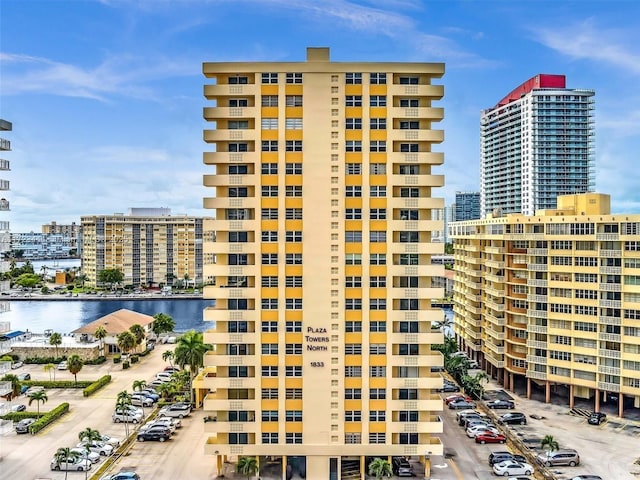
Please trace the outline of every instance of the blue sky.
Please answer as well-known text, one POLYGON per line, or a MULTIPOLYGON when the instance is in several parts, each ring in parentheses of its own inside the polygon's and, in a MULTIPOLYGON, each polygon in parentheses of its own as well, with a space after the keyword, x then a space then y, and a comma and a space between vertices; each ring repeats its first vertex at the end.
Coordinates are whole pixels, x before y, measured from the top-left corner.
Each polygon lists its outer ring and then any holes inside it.
POLYGON ((640 1, 582 1, 317 0, 0 0, 0 117, 13 122, 14 131, 5 135, 14 150, 2 156, 12 162, 12 170, 5 177, 11 180, 11 228, 15 232, 40 231, 40 224, 79 222, 81 215, 127 212, 130 207, 170 207, 174 214, 212 215, 202 208, 202 197, 212 195, 202 184, 204 150, 202 108, 207 106, 203 93, 202 61, 304 61, 307 46, 330 47, 332 61, 375 61, 446 62, 445 97, 438 105, 445 108, 445 142, 436 149, 445 152, 445 164, 436 173, 445 173, 447 186, 435 193, 451 203, 456 190, 479 190, 479 116, 512 89, 537 73, 566 74, 568 87, 596 90, 596 191, 611 194, 613 212, 640 213, 640 169, 636 164, 640 145, 640 1))

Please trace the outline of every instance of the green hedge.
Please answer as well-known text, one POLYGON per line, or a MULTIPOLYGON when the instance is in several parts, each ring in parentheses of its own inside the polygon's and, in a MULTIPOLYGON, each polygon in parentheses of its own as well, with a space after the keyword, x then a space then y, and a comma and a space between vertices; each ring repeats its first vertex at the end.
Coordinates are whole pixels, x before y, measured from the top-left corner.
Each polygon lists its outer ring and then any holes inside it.
POLYGON ((68 359, 65 355, 57 358, 51 357, 29 357, 24 360, 24 364, 50 364, 48 363, 56 364, 68 359))
POLYGON ((139 361, 139 357, 137 355, 133 355, 132 357, 131 355, 130 362, 131 364, 138 363, 139 361))
POLYGON ((101 355, 95 359, 91 360, 88 360, 84 361, 84 365, 98 365, 102 364, 106 362, 106 357, 101 355))
POLYGON ((105 375, 85 388, 84 387, 83 393, 83 397, 87 397, 91 395, 106 385, 111 381, 111 375, 105 375))
POLYGON ((42 386, 46 388, 58 389, 77 388, 85 388, 91 385, 95 381, 78 381, 77 383, 72 380, 56 381, 30 380, 28 381, 22 381, 21 384, 28 386, 42 386))
POLYGON ((45 414, 37 420, 33 424, 29 426, 29 432, 33 434, 37 433, 50 424, 62 416, 69 411, 69 404, 65 402, 45 414))
POLYGON ((121 355, 119 354, 115 355, 114 355, 113 359, 113 363, 116 364, 121 362, 121 355))
POLYGON ((125 369, 129 369, 130 365, 129 361, 124 361, 122 364, 122 368, 125 369))
POLYGON ((36 412, 25 411, 20 412, 11 412, 0 417, 4 420, 10 420, 16 422, 28 418, 38 418, 45 415, 48 412, 40 412, 39 416, 36 412))

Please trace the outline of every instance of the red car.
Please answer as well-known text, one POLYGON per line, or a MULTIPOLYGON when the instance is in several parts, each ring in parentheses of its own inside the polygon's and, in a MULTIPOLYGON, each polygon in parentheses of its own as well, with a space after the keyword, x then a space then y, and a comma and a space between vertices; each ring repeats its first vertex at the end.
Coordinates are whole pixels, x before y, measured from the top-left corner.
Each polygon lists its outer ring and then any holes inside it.
POLYGON ((461 401, 467 401, 469 402, 473 400, 469 397, 461 394, 454 394, 456 395, 452 395, 445 398, 445 404, 448 405, 452 402, 461 401))
POLYGON ((502 444, 506 443, 506 437, 499 433, 495 433, 490 431, 486 431, 477 435, 474 442, 483 444, 488 443, 498 443, 502 444))

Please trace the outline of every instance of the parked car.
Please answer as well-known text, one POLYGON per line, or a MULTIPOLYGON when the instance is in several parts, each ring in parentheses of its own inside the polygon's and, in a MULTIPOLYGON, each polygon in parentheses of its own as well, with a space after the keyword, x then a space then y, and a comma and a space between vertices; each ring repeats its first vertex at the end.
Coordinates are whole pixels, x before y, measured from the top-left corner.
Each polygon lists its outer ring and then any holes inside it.
POLYGON ((164 416, 182 418, 189 416, 191 412, 191 408, 189 406, 174 404, 162 408, 158 413, 158 416, 162 417, 164 416))
POLYGON ((535 469, 530 465, 526 463, 521 463, 511 460, 507 460, 493 465, 493 470, 496 475, 502 476, 525 475, 532 475, 535 469))
POLYGON ((497 399, 489 401, 485 403, 488 408, 495 409, 512 409, 515 407, 515 403, 511 400, 497 399))
POLYGON ((172 374, 171 372, 161 372, 157 373, 155 378, 163 381, 168 382, 171 380, 172 374))
POLYGON ((605 413, 599 412, 592 412, 588 420, 588 423, 592 425, 599 425, 605 421, 607 417, 605 413))
POLYGON ((474 423, 478 424, 479 423, 484 423, 488 422, 486 417, 475 414, 470 414, 472 415, 466 415, 460 418, 459 423, 459 425, 465 428, 466 429, 474 423))
POLYGON ((136 393, 131 395, 131 404, 135 406, 137 406, 150 407, 154 405, 154 401, 150 398, 146 396, 141 394, 136 393))
POLYGON ((480 444, 491 443, 498 443, 502 444, 506 443, 506 438, 504 435, 487 430, 483 432, 476 435, 475 438, 475 442, 480 444))
POLYGON ((403 457, 392 457, 392 469, 394 474, 399 477, 413 477, 414 475, 413 468, 409 461, 403 457))
POLYGON ((156 417, 153 421, 146 424, 141 427, 141 429, 149 428, 151 426, 157 425, 164 426, 170 428, 174 433, 176 429, 182 428, 182 423, 179 418, 169 417, 156 417))
POLYGON ((487 424, 480 424, 478 425, 471 426, 466 429, 466 433, 469 438, 475 438, 479 434, 489 431, 495 433, 500 433, 495 427, 488 426, 487 424))
POLYGON ((35 418, 27 418, 19 421, 14 427, 17 434, 24 434, 29 433, 29 426, 33 424, 36 420, 35 418))
POLYGON ((519 476, 508 477, 508 479, 506 480, 533 480, 531 477, 522 475, 517 475, 519 476))
POLYGON ((444 399, 445 403, 445 404, 449 405, 452 402, 457 401, 464 400, 469 401, 469 402, 473 400, 469 397, 462 394, 457 394, 448 396, 444 399))
POLYGON ((164 368, 165 373, 166 372, 173 373, 180 372, 181 370, 179 367, 175 366, 168 366, 164 368))
POLYGON ((464 400, 461 400, 456 402, 452 402, 448 404, 449 409, 472 409, 476 407, 476 405, 474 402, 470 402, 463 399, 464 400))
POLYGON ((155 379, 149 383, 148 382, 148 386, 155 387, 159 387, 159 386, 164 384, 168 382, 167 381, 158 379, 155 379))
POLYGON ((25 392, 24 391, 25 395, 29 396, 34 393, 37 392, 45 390, 43 386, 30 386, 25 392))
POLYGON ((467 363, 468 369, 479 369, 480 367, 480 366, 477 361, 473 360, 469 360, 467 363))
POLYGON ((84 447, 80 448, 76 447, 69 450, 72 452, 77 453, 79 457, 85 459, 89 460, 93 464, 100 462, 100 454, 92 451, 87 451, 84 447))
POLYGON ((155 392, 155 390, 149 388, 141 391, 139 393, 146 396, 156 402, 160 399, 160 395, 159 394, 155 392))
POLYGON ((490 453, 488 459, 489 465, 493 466, 495 464, 508 460, 514 460, 514 456, 511 452, 505 451, 497 451, 490 453))
POLYGON ((57 369, 60 370, 67 370, 68 368, 67 363, 66 361, 62 361, 57 365, 57 369))
POLYGON ((115 437, 109 436, 111 435, 102 434, 101 436, 101 440, 106 443, 113 446, 114 450, 118 448, 121 444, 121 440, 115 437))
POLYGON ((443 387, 437 389, 438 392, 459 392, 460 390, 459 386, 453 382, 445 380, 443 383, 443 387))
POLYGON ((563 449, 549 452, 543 452, 537 455, 536 459, 542 464, 546 466, 566 465, 573 466, 579 465, 580 459, 578 452, 573 449, 563 449))
POLYGON ((28 373, 22 373, 18 375, 18 380, 21 381, 26 381, 31 380, 31 375, 28 373))
POLYGON ((580 475, 572 478, 571 480, 603 480, 601 476, 595 475, 585 474, 587 475, 580 475))
POLYGON ((18 361, 12 363, 11 366, 12 369, 16 369, 21 367, 25 364, 23 362, 18 360, 18 361))
POLYGON ((115 411, 112 416, 112 420, 116 423, 127 422, 137 424, 142 420, 142 413, 132 413, 131 411, 127 412, 119 412, 115 411))
POLYGON ((163 442, 167 440, 171 437, 171 432, 169 428, 162 426, 154 426, 144 430, 140 430, 137 436, 137 440, 141 442, 152 440, 163 442))
POLYGON ((486 415, 474 409, 464 409, 466 410, 461 410, 456 413, 456 420, 459 424, 461 418, 468 415, 477 415, 481 417, 485 417, 486 415))
POLYGON ((68 471, 81 471, 90 470, 92 466, 91 462, 83 458, 74 456, 73 458, 67 459, 67 461, 59 462, 56 458, 52 458, 50 466, 51 470, 57 471, 61 470, 68 471))
POLYGON ((97 441, 93 441, 89 443, 86 441, 82 441, 75 446, 84 449, 88 445, 89 451, 95 452, 103 456, 107 456, 112 454, 114 450, 113 446, 108 444, 104 442, 97 441))
POLYGON ((26 406, 22 404, 17 404, 19 405, 13 405, 11 408, 11 412, 19 412, 26 411, 26 406))
POLYGON ((518 412, 512 412, 501 415, 498 419, 498 423, 503 424, 514 424, 525 425, 527 422, 526 416, 522 413, 518 412))
POLYGON ((100 480, 140 480, 140 476, 136 472, 132 471, 128 471, 126 472, 121 472, 107 475, 103 476, 100 480))

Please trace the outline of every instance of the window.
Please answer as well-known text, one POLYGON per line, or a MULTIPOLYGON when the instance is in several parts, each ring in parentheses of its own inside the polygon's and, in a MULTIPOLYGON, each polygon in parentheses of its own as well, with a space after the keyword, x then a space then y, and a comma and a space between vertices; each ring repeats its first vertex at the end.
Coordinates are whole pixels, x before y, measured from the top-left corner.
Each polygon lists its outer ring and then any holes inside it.
POLYGON ((286 366, 285 369, 285 375, 288 377, 301 377, 302 375, 302 366, 286 366))
POLYGON ((233 198, 247 198, 248 196, 248 188, 246 187, 229 187, 228 192, 228 197, 233 198))
POLYGON ((386 174, 386 164, 382 163, 374 163, 370 164, 370 174, 373 175, 379 175, 386 174))
POLYGON ((347 163, 345 166, 345 173, 348 175, 360 175, 362 166, 360 163, 347 163))
POLYGON ((276 95, 263 95, 261 98, 261 105, 264 107, 277 107, 278 105, 278 96, 276 95))
POLYGON ((399 174, 404 175, 414 175, 419 174, 419 165, 400 165, 399 168, 399 174))
POLYGON ((348 355, 361 355, 362 353, 362 345, 359 343, 355 344, 345 344, 345 354, 348 355))
POLYGON ((378 84, 383 85, 387 83, 386 73, 370 73, 370 84, 378 84))
POLYGON ((286 163, 285 168, 285 173, 289 175, 301 175, 302 173, 302 163, 286 163))
POLYGON ((373 197, 386 197, 386 186, 370 186, 370 196, 373 197))
POLYGON ((264 152, 273 152, 278 151, 278 141, 276 140, 270 140, 266 141, 262 141, 261 144, 262 145, 261 150, 264 152))
POLYGON ((386 235, 386 231, 371 231, 370 234, 370 242, 375 243, 385 243, 387 240, 386 235))
POLYGON ((274 253, 270 253, 266 254, 261 254, 261 264, 264 265, 277 265, 278 263, 278 254, 274 253))
POLYGON ((247 107, 248 105, 248 101, 245 97, 241 99, 229 99, 229 107, 247 107))
POLYGON ((379 378, 386 377, 386 366, 371 366, 369 367, 370 373, 370 377, 375 378, 379 378))
POLYGON ((300 298, 290 299, 292 298, 289 298, 285 299, 285 306, 286 310, 301 310, 302 308, 302 299, 300 298))
POLYGON ((348 333, 353 333, 362 332, 362 326, 361 322, 357 321, 346 321, 345 324, 345 332, 348 333))
POLYGON ((387 152, 386 141, 370 141, 370 152, 387 152))
POLYGON ((386 399, 386 390, 383 388, 371 388, 369 392, 369 398, 373 400, 377 399, 381 400, 386 399))
POLYGON ((286 332, 291 333, 298 333, 302 331, 302 322, 300 321, 287 321, 286 324, 286 332))
POLYGON ((386 332, 386 321, 370 321, 369 331, 372 332, 386 332))
POLYGON ((287 266, 288 265, 301 265, 302 263, 302 254, 300 253, 287 253, 285 258, 287 266))
POLYGON ((276 118, 262 118, 261 121, 261 126, 262 130, 277 130, 278 128, 278 119, 276 118))
POLYGON ((345 302, 345 309, 348 310, 362 310, 362 299, 346 299, 345 302))
POLYGON ((300 95, 286 95, 285 100, 287 108, 288 107, 299 107, 303 106, 303 97, 300 95))
POLYGON ((286 73, 286 83, 289 84, 301 84, 302 82, 303 74, 301 73, 286 73))
POLYGON ((228 332, 231 333, 247 333, 248 331, 248 323, 245 321, 230 321, 228 324, 228 332))
POLYGON ((285 121, 285 129, 288 130, 301 130, 303 127, 303 122, 302 118, 286 118, 285 121))
POLYGON ((262 186, 261 189, 261 196, 264 197, 277 197, 278 195, 278 187, 276 186, 262 186))
POLYGON ((386 310, 386 299, 377 299, 373 298, 375 299, 370 299, 369 304, 370 311, 371 310, 386 310))
POLYGON ((349 152, 361 152, 362 150, 362 142, 359 140, 350 140, 346 141, 346 151, 349 152))
POLYGON ((261 397, 263 399, 278 399, 278 388, 262 388, 262 392, 261 397))
POLYGON ((248 77, 246 76, 230 76, 228 79, 228 83, 231 85, 236 84, 248 84, 248 77))
POLYGON ((412 321, 403 321, 399 323, 399 332, 402 333, 418 333, 419 331, 418 326, 418 322, 412 321))
POLYGON ((403 220, 418 220, 419 218, 419 211, 417 210, 400 210, 400 219, 403 220))
POLYGON ((345 287, 348 288, 361 288, 362 286, 362 277, 358 276, 347 276, 345 279, 345 287))
POLYGON ((375 209, 377 208, 372 208, 370 211, 370 219, 373 220, 385 220, 387 217, 385 208, 375 209))
POLYGON ((385 444, 386 442, 386 433, 383 433, 380 432, 376 433, 369 433, 369 443, 372 444, 385 444))
POLYGON ((285 218, 288 220, 302 220, 303 217, 301 208, 287 208, 285 212, 286 214, 285 218))
POLYGON ((261 280, 261 286, 269 288, 270 287, 275 288, 273 287, 278 287, 278 277, 276 276, 263 276, 261 280))
POLYGON ((231 231, 229 233, 229 243, 244 243, 248 242, 248 232, 240 231, 237 232, 231 231))
POLYGON ((278 74, 276 73, 262 73, 261 75, 262 83, 265 84, 277 84, 278 82, 278 74))
POLYGON ((371 276, 370 279, 369 286, 373 288, 375 288, 386 287, 386 277, 382 276, 371 276))
POLYGON ((303 285, 302 276, 286 276, 286 284, 285 282, 286 287, 302 287, 303 285))
POLYGON ((362 419, 361 411, 345 411, 345 422, 360 422, 362 419))
POLYGON ((261 326, 261 331, 264 333, 274 333, 278 331, 277 321, 262 321, 261 326))
POLYGON ((362 209, 358 208, 347 208, 345 211, 345 219, 349 220, 362 219, 362 209))
POLYGON ((262 242, 277 242, 278 240, 278 232, 276 231, 262 231, 261 234, 261 238, 262 242))
POLYGON ((419 99, 417 98, 401 98, 399 104, 400 107, 407 108, 411 108, 419 107, 419 99))
POLYGON ((301 152, 302 150, 302 141, 300 140, 287 140, 286 143, 286 151, 289 152, 301 152))
POLYGON ((298 344, 288 343, 287 345, 286 343, 285 351, 287 355, 301 355, 302 353, 302 344, 298 344))
POLYGON ((286 192, 285 193, 287 197, 301 197, 302 195, 302 186, 298 185, 288 185, 284 188, 286 188, 286 192))
POLYGON ((276 298, 272 298, 264 299, 265 298, 261 299, 261 308, 264 310, 277 310, 278 308, 278 299, 276 298))
POLYGON ((348 388, 346 389, 345 390, 345 399, 349 400, 350 399, 360 399, 362 398, 361 389, 359 388, 348 388))
POLYGON ((287 388, 286 391, 286 399, 302 399, 303 397, 303 393, 301 388, 287 388))
POLYGON ((237 367, 232 367, 230 366, 228 372, 229 370, 229 377, 232 378, 248 378, 248 367, 244 366, 237 367))
POLYGON ((361 254, 349 253, 348 252, 345 256, 345 264, 348 265, 358 265, 362 264, 362 261, 361 254))
POLYGON ((370 97, 370 106, 373 107, 386 107, 387 103, 387 101, 386 96, 382 95, 373 95, 371 96, 370 97))
POLYGON ((231 265, 248 265, 248 255, 246 254, 229 254, 228 257, 228 264, 231 265))
POLYGON ((348 84, 362 84, 362 73, 346 73, 345 79, 345 83, 348 84))
POLYGON ((380 421, 386 421, 386 411, 382 410, 371 410, 369 413, 369 421, 379 422, 380 421))
POLYGON ((228 220, 241 220, 248 219, 250 218, 249 211, 246 209, 227 209, 225 213, 225 219, 228 220))
POLYGON ((419 308, 419 303, 418 299, 400 299, 400 310, 418 310, 419 308))
POLYGON ((355 129, 359 130, 362 129, 362 119, 360 118, 347 118, 345 123, 345 127, 347 130, 351 130, 355 129))
POLYGON ((241 444, 248 444, 248 434, 246 433, 229 433, 228 436, 228 442, 230 445, 241 444))
POLYGON ((287 231, 285 237, 287 242, 302 242, 302 232, 300 231, 287 231))
POLYGON ((419 188, 415 187, 402 187, 404 188, 400 188, 400 197, 403 198, 418 198, 419 196, 419 188))
POLYGON ((262 366, 261 369, 261 375, 264 377, 277 377, 278 375, 278 367, 276 366, 262 366))
POLYGON ((346 97, 346 104, 345 102, 346 107, 361 107, 362 105, 362 96, 360 95, 349 95, 347 96, 346 97))
POLYGON ((265 163, 261 164, 261 174, 266 175, 277 175, 278 173, 278 167, 277 163, 265 163))
POLYGON ((285 418, 287 422, 301 422, 302 420, 302 411, 296 410, 287 410, 285 413, 285 418))
POLYGON ((419 344, 399 344, 398 349, 399 355, 418 355, 419 348, 419 344))
POLYGON ((277 220, 278 218, 278 209, 274 208, 262 208, 261 211, 261 219, 264 220, 277 220))
POLYGON ((419 144, 415 143, 401 143, 400 146, 400 152, 408 153, 411 152, 419 152, 419 144))
POLYGON ((247 152, 248 150, 248 144, 246 143, 229 143, 228 148, 229 152, 247 152))
MULTIPOLYGON (((345 195, 347 197, 361 197, 362 195, 362 187, 360 186, 346 186, 345 195)), ((361 165, 359 164, 350 164, 353 165, 361 165)))
POLYGON ((303 440, 302 433, 291 433, 287 432, 285 435, 286 444, 302 444, 303 440))
POLYGON ((262 344, 261 347, 261 354, 264 355, 277 355, 278 353, 278 344, 276 343, 274 344, 262 344))
POLYGON ((385 130, 387 127, 387 119, 385 118, 371 118, 370 121, 370 129, 373 130, 385 130))
POLYGON ((417 422, 418 420, 418 411, 413 411, 409 410, 411 411, 399 411, 399 421, 402 422, 417 422))
POLYGON ((370 257, 370 265, 386 265, 386 254, 371 254, 370 257))
POLYGON ((418 390, 416 389, 399 389, 398 394, 398 398, 401 400, 414 400, 418 399, 418 390))
POLYGON ((369 353, 372 355, 385 355, 386 353, 386 344, 370 344, 369 349, 369 353))
POLYGON ((417 445, 419 442, 419 437, 417 433, 400 433, 399 436, 399 444, 406 444, 417 445))
POLYGON ((248 172, 248 167, 247 165, 239 164, 235 164, 233 165, 229 165, 229 174, 232 175, 238 175, 247 174, 248 172))
POLYGON ((408 84, 412 85, 416 85, 420 82, 417 80, 419 80, 417 76, 401 76, 399 79, 399 84, 404 85, 408 85, 408 84))
POLYGON ((399 234, 399 242, 402 243, 417 243, 419 240, 419 232, 415 231, 400 231, 399 234))
POLYGON ((278 444, 279 439, 278 441, 279 434, 276 432, 266 433, 262 432, 264 433, 261 433, 262 444, 278 444))

